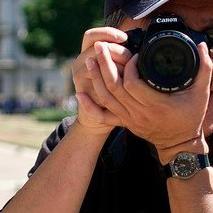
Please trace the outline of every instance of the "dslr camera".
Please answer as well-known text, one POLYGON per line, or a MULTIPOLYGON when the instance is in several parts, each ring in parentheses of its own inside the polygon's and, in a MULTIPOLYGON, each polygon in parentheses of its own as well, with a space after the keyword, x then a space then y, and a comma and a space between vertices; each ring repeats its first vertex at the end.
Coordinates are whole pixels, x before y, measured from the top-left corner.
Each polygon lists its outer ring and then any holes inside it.
POLYGON ((127 32, 128 36, 128 41, 123 45, 126 47, 134 54, 139 52, 139 57, 137 65, 140 77, 151 87, 161 92, 168 93, 176 92, 185 89, 191 85, 192 85, 198 73, 200 61, 197 45, 202 42, 206 42, 209 48, 212 47, 212 34, 205 32, 197 32, 187 27, 181 17, 174 15, 159 15, 152 19, 148 27, 147 31, 143 31, 142 29, 138 28, 127 32))

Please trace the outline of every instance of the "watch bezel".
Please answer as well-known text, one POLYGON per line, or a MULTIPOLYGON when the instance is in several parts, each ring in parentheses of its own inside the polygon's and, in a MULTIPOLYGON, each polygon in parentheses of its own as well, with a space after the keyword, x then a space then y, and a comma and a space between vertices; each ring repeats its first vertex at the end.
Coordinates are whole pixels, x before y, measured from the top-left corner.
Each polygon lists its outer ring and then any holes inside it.
POLYGON ((175 156, 169 164, 171 169, 172 175, 172 177, 179 179, 183 179, 185 180, 190 178, 194 176, 197 172, 201 170, 201 167, 199 161, 198 155, 194 153, 184 152, 179 152, 181 153, 177 153, 179 154, 175 156), (174 167, 176 166, 175 163, 177 160, 177 159, 181 159, 182 157, 186 162, 187 158, 184 158, 185 155, 186 157, 187 155, 188 159, 193 159, 193 161, 187 161, 190 163, 194 163, 195 167, 194 171, 190 172, 189 171, 187 175, 182 175, 179 173, 178 173, 176 168, 174 167))

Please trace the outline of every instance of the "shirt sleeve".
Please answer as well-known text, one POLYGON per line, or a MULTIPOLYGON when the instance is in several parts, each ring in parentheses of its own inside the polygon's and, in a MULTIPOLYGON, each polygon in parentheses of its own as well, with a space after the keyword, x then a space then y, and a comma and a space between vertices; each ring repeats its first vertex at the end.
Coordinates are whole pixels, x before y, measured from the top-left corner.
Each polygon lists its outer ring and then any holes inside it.
POLYGON ((69 127, 73 124, 76 118, 76 117, 72 116, 74 117, 67 117, 62 120, 62 121, 56 128, 43 143, 38 155, 37 159, 34 165, 28 173, 28 177, 30 178, 34 173, 37 169, 48 156, 60 142, 68 131, 69 127))

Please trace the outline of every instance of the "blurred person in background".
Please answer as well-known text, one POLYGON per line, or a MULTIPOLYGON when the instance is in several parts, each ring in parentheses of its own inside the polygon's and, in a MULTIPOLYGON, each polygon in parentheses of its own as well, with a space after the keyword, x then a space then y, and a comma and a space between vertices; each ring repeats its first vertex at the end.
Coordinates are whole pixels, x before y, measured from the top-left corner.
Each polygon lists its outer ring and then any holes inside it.
POLYGON ((138 28, 147 29, 153 16, 160 14, 175 14, 181 17, 186 25, 192 29, 199 32, 207 31, 213 28, 213 5, 211 0, 169 0, 134 0, 106 0, 105 9, 106 23, 107 27, 91 29, 86 32, 82 44, 82 51, 72 66, 78 101, 78 118, 65 118, 62 122, 43 144, 36 162, 34 166, 29 173, 29 180, 24 186, 5 207, 3 212, 8 213, 43 212, 80 213, 118 213, 122 212, 141 213, 162 212, 213 213, 213 171, 209 163, 209 158, 212 163, 213 123, 213 101, 211 83, 213 66, 211 53, 204 42, 198 45, 200 64, 198 75, 194 83, 188 89, 170 94, 161 93, 148 86, 138 76, 137 64, 138 56, 131 53, 123 44, 127 39, 126 31, 138 28), (169 166, 173 159, 176 159, 176 169, 180 176, 185 174, 185 178, 175 178, 169 166), (192 173, 196 166, 192 158, 190 158, 190 154, 198 157, 201 167, 199 171, 192 173))

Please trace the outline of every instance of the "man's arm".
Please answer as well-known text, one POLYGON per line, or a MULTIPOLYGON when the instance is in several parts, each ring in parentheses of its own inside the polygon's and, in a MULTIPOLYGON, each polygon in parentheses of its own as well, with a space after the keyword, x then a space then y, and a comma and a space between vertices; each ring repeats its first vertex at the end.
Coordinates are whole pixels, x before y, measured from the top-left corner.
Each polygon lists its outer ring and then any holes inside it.
POLYGON ((187 213, 212 213, 213 211, 213 168, 209 167, 209 168, 204 169, 197 174, 192 178, 186 181, 170 178, 167 183, 169 195, 170 205, 172 213, 180 213, 178 212, 187 213))
MULTIPOLYGON (((94 103, 96 100, 90 79, 88 75, 85 63, 90 64, 89 58, 95 56, 93 45, 98 40, 114 42, 109 47, 115 61, 121 65, 126 63, 131 56, 130 51, 123 47, 118 48, 117 43, 124 43, 127 39, 127 35, 122 31, 112 28, 106 28, 98 28, 89 30, 85 33, 82 45, 82 52, 74 62, 72 66, 72 72, 79 103, 78 119, 60 143, 51 154, 39 168, 37 165, 30 171, 29 176, 37 169, 35 173, 28 182, 9 203, 5 208, 3 212, 46 212, 78 212, 89 183, 100 151, 109 133, 120 121, 113 113, 107 112, 94 103)), ((38 160, 43 160, 43 157, 38 160)))
POLYGON ((20 191, 16 195, 4 210, 4 213, 14 212, 18 213, 33 212, 58 212, 63 213, 72 212, 74 213, 79 211, 93 172, 95 167, 98 156, 107 136, 106 134, 94 135, 91 132, 76 121, 72 126, 67 134, 61 142, 47 159, 38 169, 35 173, 20 191))
MULTIPOLYGON (((157 92, 146 85, 139 77, 137 67, 138 56, 136 55, 125 65, 123 78, 119 74, 118 69, 114 64, 107 46, 103 43, 97 42, 95 46, 97 57, 97 65, 93 67, 93 70, 87 69, 91 74, 94 87, 98 97, 103 102, 105 106, 122 120, 122 124, 131 131, 138 136, 146 139, 154 144, 160 155, 161 163, 166 164, 179 152, 187 151, 202 154, 208 154, 208 147, 205 141, 201 140, 196 140, 200 137, 203 126, 203 121, 208 108, 213 106, 209 105, 210 87, 212 76, 212 70, 213 66, 207 46, 203 43, 198 46, 200 57, 200 69, 196 80, 190 89, 185 90, 175 94, 165 94, 157 92), (166 153, 159 150, 170 150, 166 153)), ((197 213, 203 212, 208 213, 212 213, 213 209, 212 205, 213 201, 213 173, 212 169, 204 169, 187 181, 183 181, 171 179, 168 180, 168 187, 172 212, 174 213, 178 212, 197 213)))
MULTIPOLYGON (((213 167, 208 167, 203 169, 196 174, 191 178, 186 180, 182 180, 172 177, 168 178, 167 185, 170 203, 171 213, 178 213, 209 213, 213 212, 213 167)), ((198 138, 165 150, 158 150, 159 156, 162 164, 165 165, 171 161, 168 159, 174 158, 179 152, 184 151, 200 154, 208 154, 209 151, 208 146, 203 136, 202 138, 198 138)))

